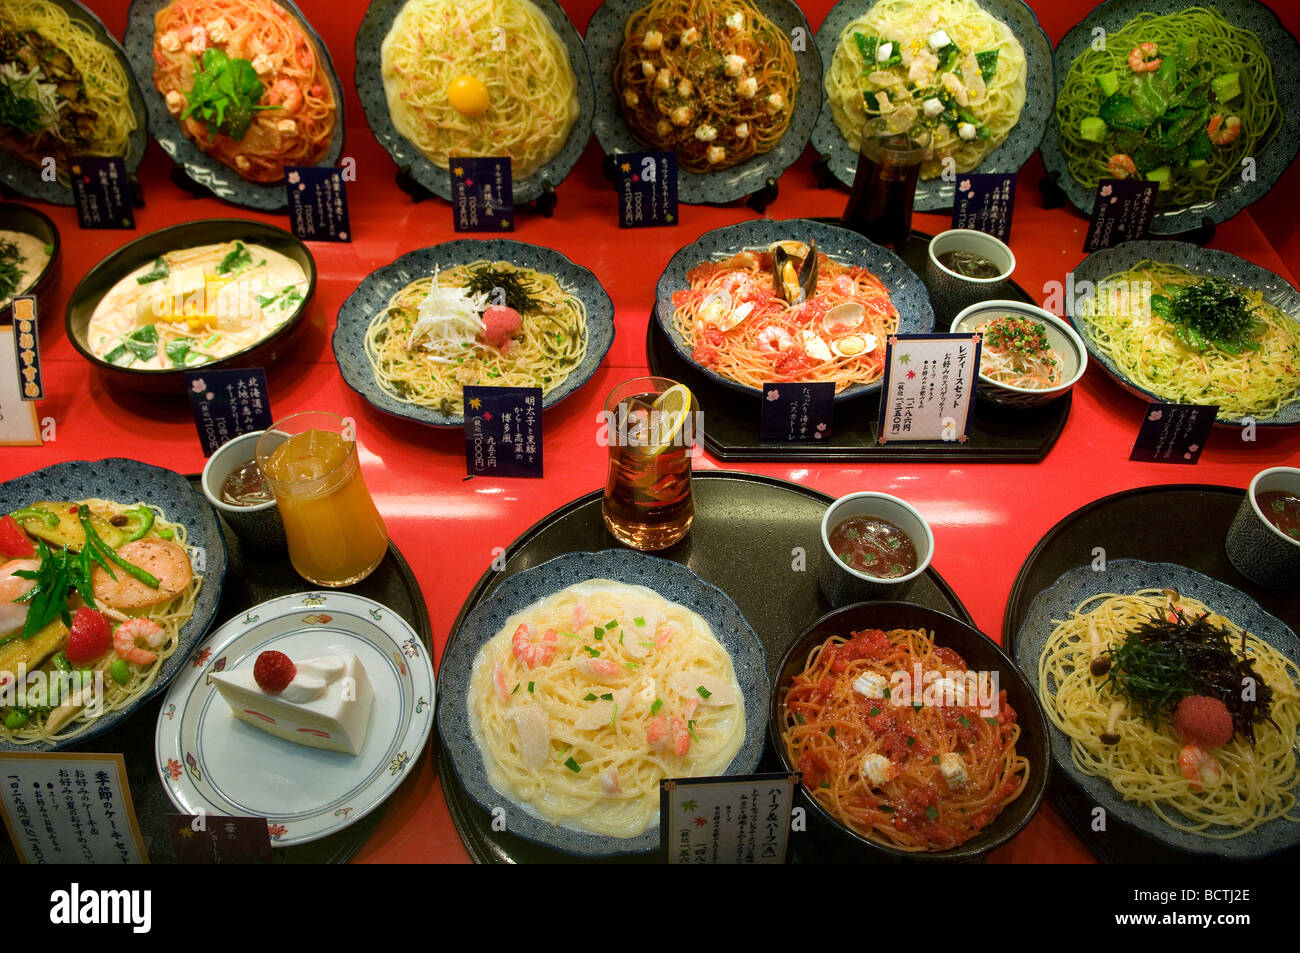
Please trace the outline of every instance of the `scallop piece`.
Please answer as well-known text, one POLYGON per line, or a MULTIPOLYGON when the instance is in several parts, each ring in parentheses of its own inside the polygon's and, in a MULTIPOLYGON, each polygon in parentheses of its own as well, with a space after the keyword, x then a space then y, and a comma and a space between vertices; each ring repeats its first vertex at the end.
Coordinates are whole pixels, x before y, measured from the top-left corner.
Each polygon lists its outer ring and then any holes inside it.
POLYGON ((813 359, 824 362, 832 360, 832 353, 821 336, 811 329, 805 329, 801 332, 805 352, 813 359))
POLYGON ((514 709, 506 716, 515 722, 519 736, 520 756, 527 768, 534 769, 541 768, 546 762, 550 747, 549 719, 539 704, 531 704, 514 709))
POLYGON ((861 304, 855 301, 846 301, 832 307, 826 311, 821 322, 823 331, 829 334, 833 334, 839 331, 847 331, 859 327, 865 319, 865 312, 861 304))
POLYGON ((698 699, 699 705, 720 707, 732 704, 736 701, 736 696, 731 686, 721 679, 713 675, 688 672, 674 673, 669 679, 669 688, 686 699, 698 699))

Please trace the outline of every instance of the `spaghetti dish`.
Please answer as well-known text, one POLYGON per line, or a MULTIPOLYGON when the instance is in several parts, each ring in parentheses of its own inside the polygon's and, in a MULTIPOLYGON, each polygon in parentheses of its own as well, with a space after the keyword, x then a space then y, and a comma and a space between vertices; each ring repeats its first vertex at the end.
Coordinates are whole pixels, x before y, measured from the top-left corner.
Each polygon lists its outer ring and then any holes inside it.
POLYGON ((775 148, 793 117, 799 82, 799 70, 790 39, 749 0, 654 0, 628 17, 613 79, 621 111, 635 139, 651 148, 676 152, 682 169, 698 173, 728 168, 775 148))
POLYGON ((544 12, 529 0, 408 0, 396 17, 381 46, 382 77, 393 127, 437 167, 448 170, 451 157, 509 156, 515 178, 530 177, 561 151, 579 114, 577 79, 564 42, 544 12))
POLYGON ((1094 42, 1070 65, 1056 102, 1060 147, 1071 176, 1090 191, 1103 179, 1137 177, 1160 183, 1156 201, 1161 205, 1185 207, 1212 200, 1241 175, 1243 158, 1257 157, 1280 130, 1283 113, 1274 88, 1270 58, 1257 36, 1228 22, 1213 9, 1193 7, 1165 15, 1142 14, 1108 36, 1102 50, 1094 42))
POLYGON ((837 393, 851 386, 873 383, 882 376, 886 337, 897 330, 899 316, 882 281, 865 267, 844 265, 797 242, 786 242, 767 250, 745 250, 722 261, 706 262, 688 271, 689 288, 673 292, 673 325, 700 366, 759 391, 765 382, 835 381, 837 393))
POLYGON ((581 299, 564 287, 554 275, 501 262, 481 260, 440 270, 403 287, 367 328, 364 347, 377 383, 389 395, 402 402, 436 409, 445 416, 463 416, 463 386, 474 385, 541 387, 544 397, 564 383, 585 358, 588 339, 586 309, 581 299))
POLYGON ((552 824, 615 837, 635 837, 658 822, 662 778, 723 775, 740 748, 745 734, 744 701, 728 654, 703 618, 644 587, 597 579, 573 585, 511 616, 501 631, 481 648, 474 662, 468 700, 471 725, 493 788, 552 824))
POLYGON ((324 161, 338 116, 334 88, 321 52, 294 15, 272 0, 174 0, 155 16, 154 82, 168 110, 196 146, 249 181, 267 183, 283 181, 285 166, 312 166, 324 161))
POLYGON ((0 518, 0 717, 0 740, 17 745, 62 743, 89 729, 101 715, 129 707, 152 687, 164 662, 178 648, 181 629, 192 615, 202 580, 190 563, 185 525, 169 521, 160 509, 144 502, 133 505, 98 499, 78 501, 38 501, 0 518))
POLYGON ((934 645, 933 635, 923 630, 872 630, 832 637, 810 651, 804 670, 794 677, 784 701, 782 741, 790 763, 796 766, 811 797, 851 831, 874 842, 903 851, 938 851, 954 848, 976 836, 1025 790, 1029 775, 1029 760, 1015 751, 1020 732, 1016 714, 991 678, 977 678, 955 651, 934 645), (918 673, 924 688, 914 689, 918 673))
POLYGON ((1070 739, 1072 761, 1081 773, 1107 780, 1122 798, 1150 809, 1168 826, 1212 839, 1236 838, 1276 819, 1300 824, 1296 795, 1300 777, 1295 750, 1300 730, 1300 669, 1278 650, 1195 599, 1155 588, 1128 594, 1101 593, 1084 600, 1067 620, 1056 622, 1038 663, 1039 692, 1050 721, 1070 739), (1241 689, 1248 677, 1254 690, 1249 694, 1241 689))
POLYGON ((1135 385, 1168 402, 1218 405, 1220 420, 1273 416, 1286 406, 1300 400, 1300 321, 1265 301, 1262 292, 1218 279, 1204 278, 1176 265, 1144 260, 1099 282, 1096 293, 1078 311, 1094 343, 1135 385))
POLYGON ((983 334, 983 343, 979 372, 981 376, 995 382, 1021 388, 1042 390, 1058 386, 1063 382, 1061 359, 1049 343, 1044 325, 1026 318, 1011 316, 1004 316, 983 322, 970 330, 983 334))
POLYGON ((867 120, 884 116, 893 132, 904 132, 920 123, 931 132, 932 145, 919 173, 924 180, 941 176, 949 159, 958 173, 971 171, 1005 140, 1018 122, 1026 99, 1026 53, 1011 29, 972 0, 882 0, 842 29, 824 84, 833 119, 852 150, 859 151, 861 131, 867 120))
POLYGON ((0 8, 0 147, 36 169, 46 157, 54 157, 59 182, 68 183, 70 157, 84 155, 131 157, 130 136, 139 124, 130 100, 131 80, 117 50, 99 39, 90 24, 70 17, 63 7, 48 0, 7 0, 0 8))
POLYGON ((93 356, 116 366, 142 370, 164 370, 199 367, 247 349, 285 325, 302 307, 310 284, 300 263, 270 248, 237 240, 167 252, 118 280, 96 306, 87 327, 86 342, 93 356))

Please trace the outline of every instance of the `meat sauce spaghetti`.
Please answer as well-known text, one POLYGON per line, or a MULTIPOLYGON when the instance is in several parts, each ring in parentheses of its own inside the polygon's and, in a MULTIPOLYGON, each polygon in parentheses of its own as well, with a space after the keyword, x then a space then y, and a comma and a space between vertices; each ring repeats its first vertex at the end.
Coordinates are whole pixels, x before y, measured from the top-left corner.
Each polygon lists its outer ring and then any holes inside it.
POLYGON ((829 639, 811 650, 804 671, 794 676, 784 704, 782 739, 789 760, 801 771, 804 785, 812 797, 835 818, 861 837, 899 850, 916 852, 952 849, 975 837, 1027 788, 1030 762, 1015 749, 1021 731, 1003 690, 993 699, 976 700, 952 674, 968 672, 965 661, 951 649, 935 646, 932 634, 925 631, 868 629, 829 639), (924 682, 940 686, 946 678, 952 690, 899 693, 899 672, 914 680, 916 671, 936 674, 924 682))
POLYGON ((783 297, 773 279, 774 251, 743 251, 723 261, 703 263, 686 273, 690 287, 673 293, 673 324, 698 365, 759 391, 765 382, 834 381, 837 393, 851 386, 874 383, 882 376, 886 338, 897 330, 899 316, 882 281, 866 268, 841 264, 818 252, 815 284, 792 302, 783 297))

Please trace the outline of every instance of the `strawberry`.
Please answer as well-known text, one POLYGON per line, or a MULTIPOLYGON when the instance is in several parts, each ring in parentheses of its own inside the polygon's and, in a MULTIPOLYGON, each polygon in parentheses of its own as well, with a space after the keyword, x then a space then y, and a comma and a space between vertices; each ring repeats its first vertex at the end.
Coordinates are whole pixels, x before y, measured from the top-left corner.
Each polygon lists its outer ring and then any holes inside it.
POLYGON ((84 606, 76 611, 69 634, 65 651, 68 661, 74 664, 91 662, 101 657, 112 648, 111 626, 105 617, 98 611, 84 606))
POLYGON ((254 681, 267 693, 278 694, 290 683, 296 674, 296 666, 288 656, 281 652, 273 650, 261 652, 256 660, 254 668, 254 681))

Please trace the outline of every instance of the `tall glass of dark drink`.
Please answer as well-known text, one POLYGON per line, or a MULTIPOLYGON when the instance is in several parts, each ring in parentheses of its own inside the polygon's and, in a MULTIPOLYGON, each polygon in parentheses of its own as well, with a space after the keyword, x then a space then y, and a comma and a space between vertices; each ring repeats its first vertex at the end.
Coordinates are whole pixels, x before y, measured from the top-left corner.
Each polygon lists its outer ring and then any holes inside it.
POLYGON ((877 244, 897 249, 905 244, 910 234, 914 195, 922 163, 930 148, 931 135, 928 129, 920 125, 901 131, 896 130, 887 118, 869 119, 862 131, 859 160, 851 193, 842 221, 845 226, 861 233, 877 244))
POLYGON ((693 521, 694 511, 691 489, 691 459, 696 433, 697 407, 694 397, 685 386, 664 378, 646 377, 625 382, 610 393, 605 405, 609 450, 609 470, 602 506, 603 521, 612 535, 621 542, 639 550, 659 550, 675 544, 687 534, 693 521))

